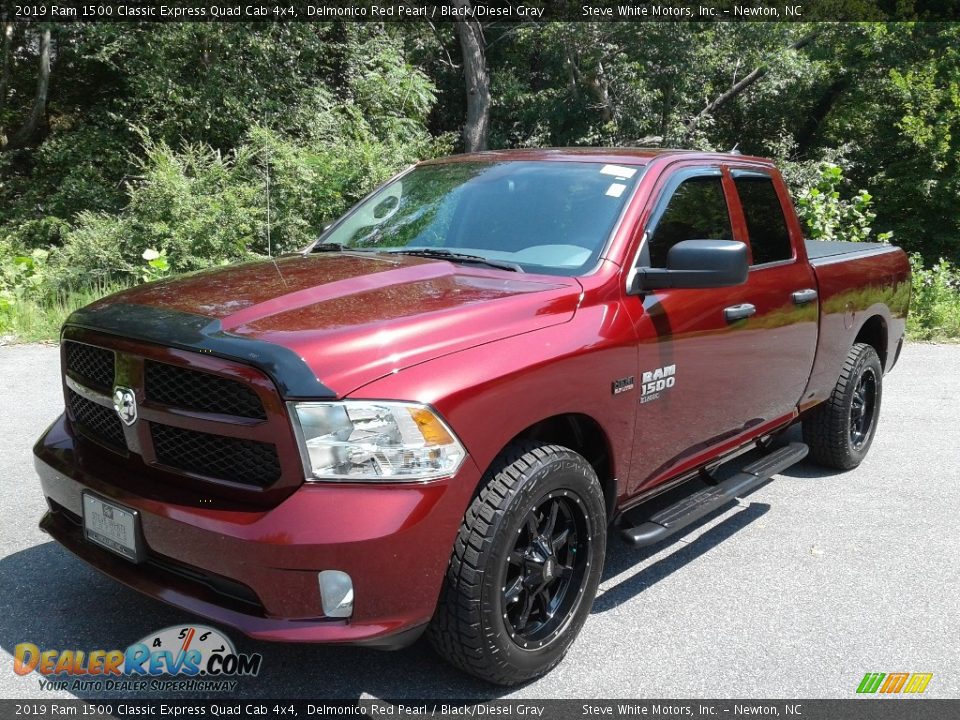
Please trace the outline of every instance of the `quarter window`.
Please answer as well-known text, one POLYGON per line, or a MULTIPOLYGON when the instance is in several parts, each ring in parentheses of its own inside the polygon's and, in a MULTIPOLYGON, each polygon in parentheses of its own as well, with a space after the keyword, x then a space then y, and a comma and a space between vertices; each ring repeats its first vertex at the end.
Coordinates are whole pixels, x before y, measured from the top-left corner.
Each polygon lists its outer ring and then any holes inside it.
POLYGON ((732 239, 732 234, 729 214, 720 176, 702 176, 686 179, 676 188, 649 239, 650 267, 666 267, 667 253, 677 242, 694 239, 732 239))
POLYGON ((789 232, 777 192, 771 178, 764 176, 741 176, 734 179, 746 222, 754 265, 791 259, 793 255, 789 232))

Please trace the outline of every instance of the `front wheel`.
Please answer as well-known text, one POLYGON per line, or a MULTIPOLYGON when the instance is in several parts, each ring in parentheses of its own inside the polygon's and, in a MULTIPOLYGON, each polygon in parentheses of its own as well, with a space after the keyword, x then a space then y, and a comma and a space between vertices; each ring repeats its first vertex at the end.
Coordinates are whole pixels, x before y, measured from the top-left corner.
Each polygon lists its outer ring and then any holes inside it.
POLYGON ((876 351, 869 345, 858 343, 851 348, 836 385, 829 398, 803 420, 803 439, 810 448, 810 457, 821 465, 842 470, 852 469, 862 462, 870 448, 876 431, 881 403, 883 369, 876 351))
POLYGON ((466 513, 454 546, 438 608, 428 632, 433 645, 442 656, 464 671, 496 684, 511 685, 542 675, 558 664, 582 627, 591 608, 600 579, 606 544, 606 515, 603 494, 595 472, 585 458, 561 446, 519 442, 502 453, 484 479, 484 485, 466 513))

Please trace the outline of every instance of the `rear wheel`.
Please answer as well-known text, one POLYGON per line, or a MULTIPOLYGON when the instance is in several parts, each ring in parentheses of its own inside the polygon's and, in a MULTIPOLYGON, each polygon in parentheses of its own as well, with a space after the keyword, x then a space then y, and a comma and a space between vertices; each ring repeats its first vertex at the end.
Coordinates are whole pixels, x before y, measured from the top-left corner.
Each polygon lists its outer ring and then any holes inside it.
POLYGON ((559 663, 585 621, 595 596, 605 555, 606 521, 604 497, 594 470, 581 455, 560 446, 520 442, 506 449, 488 473, 480 493, 468 509, 456 541, 440 602, 429 632, 433 645, 444 658, 467 672, 496 684, 512 685, 541 675, 559 663))
POLYGON ((803 437, 810 450, 811 458, 821 465, 843 470, 857 467, 867 455, 876 431, 882 395, 882 366, 874 348, 860 342, 851 348, 831 397, 803 420, 803 437))

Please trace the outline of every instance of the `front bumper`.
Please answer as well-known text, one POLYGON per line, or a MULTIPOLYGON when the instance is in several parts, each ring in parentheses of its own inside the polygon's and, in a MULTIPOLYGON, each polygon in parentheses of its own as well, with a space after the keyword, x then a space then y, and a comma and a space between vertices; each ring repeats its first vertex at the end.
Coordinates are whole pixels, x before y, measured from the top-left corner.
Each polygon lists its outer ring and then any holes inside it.
POLYGON ((458 527, 481 474, 469 457, 454 478, 421 484, 305 484, 272 509, 229 506, 214 498, 136 492, 137 478, 89 443, 78 443, 63 415, 46 432, 34 447, 35 465, 50 509, 40 527, 66 548, 102 572, 136 590, 259 639, 279 641, 346 643, 398 648, 415 640, 432 616, 458 527), (147 561, 136 565, 84 540, 81 526, 82 496, 84 489, 139 512, 147 561), (349 620, 323 617, 317 576, 320 570, 344 570, 354 579, 354 614, 349 620))

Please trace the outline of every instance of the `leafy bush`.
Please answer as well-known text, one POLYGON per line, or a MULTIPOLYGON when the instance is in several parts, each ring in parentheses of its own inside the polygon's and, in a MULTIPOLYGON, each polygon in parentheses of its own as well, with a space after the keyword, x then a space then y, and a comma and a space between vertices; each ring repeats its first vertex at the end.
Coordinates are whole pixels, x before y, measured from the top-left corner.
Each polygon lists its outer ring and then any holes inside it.
POLYGON ((13 150, 1 142, 21 122, 34 87, 38 45, 33 28, 16 26, 2 60, 10 62, 11 82, 0 99, 0 329, 36 338, 31 323, 49 328, 75 295, 90 299, 108 288, 304 246, 332 219, 405 164, 454 149, 454 133, 430 127, 438 90, 423 66, 412 63, 407 33, 372 25, 332 23, 258 25, 189 23, 148 27, 108 23, 55 28, 51 91, 37 144, 13 150))
POLYGON ((20 253, 7 241, 0 240, 0 336, 10 335, 21 340, 51 340, 56 338, 65 319, 74 310, 122 287, 89 281, 74 287, 66 287, 59 282, 56 272, 49 262, 51 255, 48 250, 34 249, 27 253, 20 253))
POLYGON ((362 120, 340 110, 328 122, 353 125, 353 138, 346 137, 343 129, 299 142, 262 127, 253 127, 243 145, 226 154, 202 144, 186 144, 177 149, 142 132, 143 152, 136 178, 130 181, 128 205, 119 213, 80 212, 73 226, 62 232, 63 245, 54 251, 54 263, 68 284, 93 278, 103 281, 141 279, 144 253, 149 249, 161 254, 173 272, 183 272, 260 255, 289 251, 308 244, 324 225, 404 165, 439 149, 424 133, 405 142, 382 142, 365 129, 362 120))
POLYGON ((60 231, 78 211, 115 211, 124 205, 124 188, 121 179, 131 172, 129 149, 137 138, 119 122, 110 127, 81 126, 76 128, 57 126, 56 132, 30 154, 29 163, 16 153, 0 153, 0 234, 10 233, 28 248, 43 247, 61 240, 60 231))
POLYGON ((920 253, 911 254, 913 289, 908 326, 908 330, 911 336, 917 339, 934 340, 950 338, 960 338, 960 269, 943 258, 932 268, 925 268, 920 253))
POLYGON ((145 262, 141 276, 144 282, 149 282, 159 280, 169 276, 171 269, 165 250, 159 252, 151 248, 144 251, 142 256, 145 262))
POLYGON ((35 250, 29 254, 15 254, 10 244, 0 245, 0 296, 0 322, 11 314, 16 303, 23 298, 37 295, 39 289, 44 288, 45 263, 48 253, 43 250, 35 250))
POLYGON ((431 87, 418 72, 409 77, 391 74, 393 86, 389 94, 380 83, 381 64, 358 67, 351 77, 357 101, 335 101, 323 87, 316 87, 297 109, 298 136, 254 125, 235 149, 224 152, 204 143, 183 141, 174 146, 142 129, 133 129, 141 150, 129 156, 132 171, 123 184, 127 200, 119 210, 90 201, 68 221, 55 214, 22 219, 11 217, 0 228, 0 333, 13 331, 25 338, 52 336, 77 296, 89 301, 115 287, 263 255, 281 253, 305 246, 330 221, 399 169, 419 159, 452 151, 453 135, 430 136, 423 127, 433 99, 431 87))
POLYGON ((249 181, 249 153, 243 149, 225 156, 203 145, 186 145, 178 153, 162 142, 153 142, 146 136, 138 177, 130 183, 128 205, 119 213, 91 212, 85 211, 78 214, 73 228, 65 233, 62 247, 55 251, 54 262, 71 285, 86 278, 108 279, 123 278, 139 279, 144 251, 150 248, 166 252, 176 271, 193 270, 223 259, 242 258, 257 242, 264 216, 261 187, 249 181))
POLYGON ((874 198, 862 188, 850 198, 841 197, 841 188, 844 182, 843 171, 839 166, 827 163, 821 166, 819 176, 815 184, 800 192, 797 202, 797 211, 809 239, 822 240, 867 241, 888 242, 893 234, 889 232, 880 233, 873 236, 872 224, 877 215, 871 208, 874 198))

